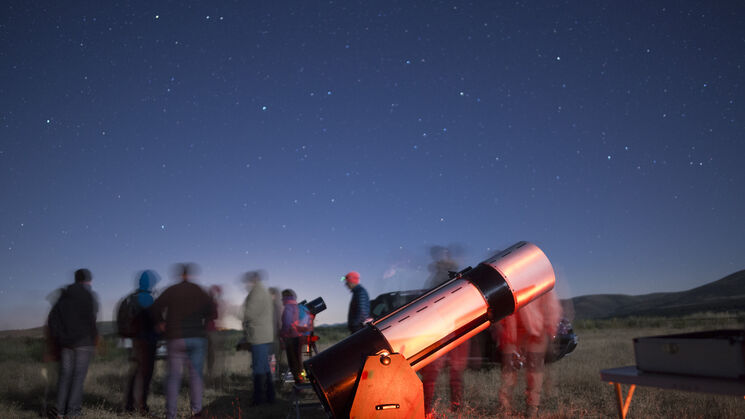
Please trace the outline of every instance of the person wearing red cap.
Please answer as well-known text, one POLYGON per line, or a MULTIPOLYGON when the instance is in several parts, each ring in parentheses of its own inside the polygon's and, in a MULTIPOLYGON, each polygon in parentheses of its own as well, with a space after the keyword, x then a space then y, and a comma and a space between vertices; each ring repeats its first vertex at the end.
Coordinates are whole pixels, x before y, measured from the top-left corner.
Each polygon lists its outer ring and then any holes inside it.
POLYGON ((370 302, 368 294, 364 287, 360 286, 360 275, 357 271, 352 271, 341 278, 352 293, 348 314, 348 328, 352 334, 363 328, 366 321, 370 320, 370 302))

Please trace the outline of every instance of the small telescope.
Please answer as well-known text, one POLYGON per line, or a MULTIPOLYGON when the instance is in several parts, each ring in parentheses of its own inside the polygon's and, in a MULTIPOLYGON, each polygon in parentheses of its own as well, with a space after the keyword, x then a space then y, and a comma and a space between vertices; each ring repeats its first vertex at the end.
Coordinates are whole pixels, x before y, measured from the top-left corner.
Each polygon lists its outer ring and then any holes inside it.
POLYGON ((362 329, 304 362, 305 369, 317 395, 329 415, 336 418, 398 417, 424 418, 422 383, 416 372, 495 322, 507 316, 553 288, 555 281, 554 269, 546 256, 534 243, 519 242, 472 268, 466 268, 451 279, 384 317, 368 324, 362 329))
POLYGON ((316 316, 327 308, 325 303, 321 296, 309 302, 305 300, 302 301, 298 304, 303 305, 307 308, 311 315, 316 316))

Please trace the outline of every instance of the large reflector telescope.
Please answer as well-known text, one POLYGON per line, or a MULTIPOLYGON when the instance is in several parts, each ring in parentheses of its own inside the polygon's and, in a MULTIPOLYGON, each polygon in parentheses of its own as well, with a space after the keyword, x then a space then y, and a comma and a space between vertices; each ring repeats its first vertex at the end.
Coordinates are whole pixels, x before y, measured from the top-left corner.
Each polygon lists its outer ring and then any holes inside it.
MULTIPOLYGON (((373 356, 381 356, 381 364, 388 354, 400 354, 415 372, 489 326, 493 322, 502 319, 551 289, 556 281, 554 271, 546 255, 534 244, 522 241, 502 251, 473 268, 462 271, 457 276, 334 345, 303 363, 319 399, 333 417, 349 417, 366 362, 373 356)), ((392 402, 370 407, 399 406, 407 402, 392 402)), ((380 389, 375 397, 385 399, 385 389, 380 389)))

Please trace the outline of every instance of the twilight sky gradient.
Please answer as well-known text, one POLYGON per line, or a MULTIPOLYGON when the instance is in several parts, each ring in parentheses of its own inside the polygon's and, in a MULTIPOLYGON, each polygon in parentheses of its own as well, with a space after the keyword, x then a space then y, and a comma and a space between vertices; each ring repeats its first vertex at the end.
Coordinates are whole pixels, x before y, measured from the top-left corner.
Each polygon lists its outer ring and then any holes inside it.
POLYGON ((136 271, 152 267, 164 277, 160 287, 170 284, 170 265, 190 260, 202 265, 200 284, 223 283, 235 304, 245 297, 238 279, 244 271, 263 267, 269 274, 268 285, 294 288, 301 299, 323 296, 329 309, 318 317, 319 324, 344 321, 350 295, 338 278, 354 268, 371 294, 420 287, 427 276, 428 246, 457 243, 463 265, 475 264, 496 250, 523 239, 539 244, 554 264, 562 297, 600 293, 642 293, 686 290, 745 268, 745 9, 737 2, 555 2, 289 1, 133 2, 67 2, 10 0, 2 3, 0 27, 0 329, 41 326, 48 311, 45 295, 71 281, 75 268, 90 267, 103 306, 102 319, 111 319, 112 305, 132 288, 136 271))

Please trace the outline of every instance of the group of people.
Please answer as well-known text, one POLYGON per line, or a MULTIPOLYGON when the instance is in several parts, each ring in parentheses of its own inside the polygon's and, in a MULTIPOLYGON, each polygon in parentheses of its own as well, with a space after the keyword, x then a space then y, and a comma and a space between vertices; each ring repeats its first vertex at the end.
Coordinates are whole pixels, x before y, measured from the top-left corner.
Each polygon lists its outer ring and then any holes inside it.
POLYGON ((297 302, 297 294, 291 289, 286 289, 280 292, 275 288, 266 289, 263 284, 265 273, 261 271, 247 272, 244 278, 248 293, 243 305, 243 318, 244 342, 252 354, 253 397, 252 404, 273 403, 275 398, 274 380, 270 363, 271 359, 281 358, 282 348, 284 348, 289 369, 295 382, 300 383, 305 380, 302 363, 303 346, 308 344, 310 335, 312 333, 314 316, 304 305, 297 302))
MULTIPOLYGON (((203 369, 206 359, 211 367, 217 338, 216 327, 221 289, 215 285, 207 292, 194 282, 195 264, 179 264, 176 273, 180 280, 155 298, 153 290, 160 277, 150 269, 141 273, 137 290, 123 301, 131 299, 139 309, 128 337, 132 339, 132 370, 129 378, 125 406, 126 411, 149 415, 147 400, 154 367, 158 339, 165 339, 167 343, 166 418, 175 418, 184 366, 188 367, 190 410, 195 417, 201 415, 204 386, 203 369)), ((302 360, 303 347, 313 329, 313 314, 297 300, 297 294, 290 289, 265 288, 264 283, 265 273, 259 270, 246 273, 243 277, 248 293, 243 304, 243 344, 250 350, 253 385, 252 405, 274 402, 276 397, 270 360, 280 358, 283 348, 294 382, 305 382, 302 360)), ((88 367, 99 339, 96 323, 98 308, 97 298, 91 287, 92 275, 86 268, 75 271, 75 282, 59 292, 48 318, 47 325, 50 358, 60 362, 55 415, 59 417, 73 417, 81 414, 83 386, 88 367)), ((551 292, 492 326, 492 333, 500 345, 502 356, 502 384, 499 391, 501 406, 509 412, 519 367, 515 362, 515 353, 526 353, 526 400, 528 417, 536 414, 540 400, 546 350, 561 313, 555 293, 551 292)), ((448 367, 451 411, 460 410, 463 398, 463 373, 467 365, 470 343, 466 341, 421 370, 426 416, 433 417, 435 383, 440 372, 448 367)), ((360 274, 354 270, 341 278, 352 294, 348 312, 347 325, 350 333, 355 333, 371 321, 369 295, 360 282, 360 274)), ((429 267, 431 274, 426 286, 431 289, 448 280, 458 268, 446 248, 432 248, 433 261, 429 267)))
MULTIPOLYGON (((198 285, 193 283, 196 267, 192 264, 179 264, 176 271, 179 281, 154 299, 153 288, 159 279, 154 271, 145 271, 140 275, 138 290, 132 294, 132 302, 140 308, 139 316, 133 317, 134 327, 131 335, 133 367, 128 384, 125 406, 126 411, 149 414, 147 400, 154 367, 157 341, 161 337, 166 338, 168 354, 168 374, 166 384, 166 414, 169 419, 177 416, 177 400, 181 385, 181 376, 184 366, 188 366, 191 411, 196 417, 202 412, 202 396, 204 388, 202 373, 207 347, 208 326, 217 316, 217 307, 214 299, 198 285)), ((56 406, 50 413, 58 417, 74 417, 82 414, 83 386, 89 365, 100 338, 96 325, 98 310, 97 298, 91 287, 92 275, 88 269, 80 269, 75 272, 75 283, 60 290, 49 315, 46 328, 49 342, 48 359, 59 359, 59 367, 56 406)))
MULTIPOLYGON (((201 413, 204 384, 203 370, 206 362, 210 370, 222 344, 216 323, 220 315, 222 289, 214 284, 207 292, 195 282, 196 264, 178 264, 174 272, 179 281, 166 289, 156 298, 153 291, 160 277, 150 269, 139 274, 137 290, 122 300, 117 311, 117 328, 120 336, 131 339, 131 366, 124 406, 125 411, 145 415, 149 414, 148 397, 155 364, 158 341, 164 339, 167 347, 166 414, 168 418, 176 417, 183 370, 188 368, 190 410, 196 417, 201 413)), ((245 273, 242 278, 248 292, 242 307, 243 346, 251 351, 253 387, 252 404, 273 403, 275 399, 274 379, 269 360, 277 360, 284 351, 293 380, 299 384, 306 380, 302 364, 303 346, 308 345, 313 329, 314 314, 298 300, 296 293, 290 289, 265 288, 263 283, 266 275, 262 270, 245 273)), ((85 268, 75 271, 75 283, 59 290, 52 300, 52 308, 47 320, 47 360, 59 361, 56 407, 50 412, 57 417, 75 417, 82 413, 83 386, 89 365, 100 339, 96 324, 99 309, 97 296, 92 289, 92 273, 85 268)), ((345 279, 354 296, 350 313, 350 331, 357 331, 369 318, 369 297, 359 283, 359 273, 351 272, 345 279)))

